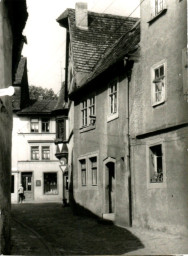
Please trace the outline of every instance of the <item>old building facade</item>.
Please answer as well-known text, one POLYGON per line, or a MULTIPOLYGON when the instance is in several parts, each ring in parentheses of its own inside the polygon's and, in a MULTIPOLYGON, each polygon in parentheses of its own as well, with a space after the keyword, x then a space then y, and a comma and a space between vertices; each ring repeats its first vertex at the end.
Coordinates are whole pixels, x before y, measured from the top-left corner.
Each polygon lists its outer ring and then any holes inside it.
POLYGON ((168 1, 145 1, 141 6, 141 37, 140 46, 141 50, 140 59, 140 75, 136 83, 132 86, 130 98, 131 104, 130 114, 131 122, 130 128, 131 138, 131 153, 133 200, 133 224, 146 227, 177 232, 187 232, 188 204, 187 206, 188 197, 187 188, 188 172, 188 154, 187 150, 188 146, 188 127, 187 82, 186 71, 187 73, 187 28, 186 24, 187 14, 187 1, 168 1))
POLYGON ((122 226, 131 225, 173 232, 187 233, 187 167, 187 144, 188 140, 187 135, 188 114, 187 101, 187 59, 186 36, 186 1, 160 1, 146 0, 141 5, 141 16, 140 20, 87 12, 84 4, 77 4, 75 11, 68 9, 58 18, 58 22, 67 29, 66 64, 66 78, 65 85, 69 99, 69 119, 72 125, 72 146, 70 150, 69 169, 72 178, 69 184, 72 190, 72 200, 76 206, 87 210, 101 217, 111 219, 118 225, 122 226), (107 38, 115 34, 117 18, 122 21, 122 26, 118 24, 119 28, 123 27, 124 31, 118 30, 118 34, 114 41, 97 41, 95 33, 108 32, 107 38), (108 25, 113 22, 113 32, 107 29, 105 20, 108 16, 108 25), (95 18, 97 16, 97 26, 95 27, 95 18), (94 43, 100 47, 93 47, 94 43))
MULTIPOLYGON (((14 1, 6 0, 2 0, 0 3, 0 89, 9 87, 12 83, 14 79, 15 71, 19 61, 22 47, 24 40, 22 33, 24 27, 28 16, 26 8, 26 3, 24 0, 16 1, 16 5, 14 1)), ((12 116, 12 102, 11 97, 5 96, 0 97, 0 177, 1 175, 0 184, 0 211, 1 215, 0 222, 0 254, 10 254, 10 249, 11 245, 10 240, 10 186, 11 164, 11 150, 12 116)))

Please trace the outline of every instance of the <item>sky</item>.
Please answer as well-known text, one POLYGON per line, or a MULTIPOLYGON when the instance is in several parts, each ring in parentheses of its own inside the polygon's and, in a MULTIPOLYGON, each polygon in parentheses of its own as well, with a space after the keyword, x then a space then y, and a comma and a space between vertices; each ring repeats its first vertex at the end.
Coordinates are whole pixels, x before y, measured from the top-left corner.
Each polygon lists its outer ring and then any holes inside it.
MULTIPOLYGON (((68 8, 75 8, 75 2, 87 2, 88 6, 88 10, 101 13, 108 13, 118 15, 129 16, 138 5, 139 7, 140 0, 89 0, 85 1, 67 0, 27 0, 27 6, 29 15, 26 26, 23 33, 27 38, 27 44, 24 45, 22 55, 27 58, 27 64, 29 85, 40 86, 44 88, 52 88, 57 95, 60 91, 61 83, 64 79, 65 67, 65 35, 66 30, 57 23, 56 19, 68 8)), ((139 17, 139 8, 130 16, 135 17, 139 17)))

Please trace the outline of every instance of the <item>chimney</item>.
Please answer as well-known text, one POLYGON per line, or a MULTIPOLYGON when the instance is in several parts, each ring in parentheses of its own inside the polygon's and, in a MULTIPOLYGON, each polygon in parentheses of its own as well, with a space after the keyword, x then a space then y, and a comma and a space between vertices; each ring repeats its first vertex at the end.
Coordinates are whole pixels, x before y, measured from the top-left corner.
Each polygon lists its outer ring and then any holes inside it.
POLYGON ((75 16, 76 26, 81 29, 86 30, 88 30, 88 18, 87 7, 87 3, 82 2, 78 2, 77 4, 76 2, 75 9, 75 16))

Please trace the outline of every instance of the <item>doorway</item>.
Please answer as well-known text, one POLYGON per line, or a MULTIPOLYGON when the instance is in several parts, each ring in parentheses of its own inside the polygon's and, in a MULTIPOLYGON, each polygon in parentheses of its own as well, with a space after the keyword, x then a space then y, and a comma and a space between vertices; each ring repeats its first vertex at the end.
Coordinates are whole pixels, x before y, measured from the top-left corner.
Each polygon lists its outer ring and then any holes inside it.
POLYGON ((32 172, 22 172, 21 175, 21 182, 24 189, 25 201, 29 201, 33 200, 33 176, 32 172))
POLYGON ((115 159, 111 158, 107 158, 104 162, 104 207, 105 205, 104 213, 114 214, 116 209, 116 180, 115 163, 115 159))

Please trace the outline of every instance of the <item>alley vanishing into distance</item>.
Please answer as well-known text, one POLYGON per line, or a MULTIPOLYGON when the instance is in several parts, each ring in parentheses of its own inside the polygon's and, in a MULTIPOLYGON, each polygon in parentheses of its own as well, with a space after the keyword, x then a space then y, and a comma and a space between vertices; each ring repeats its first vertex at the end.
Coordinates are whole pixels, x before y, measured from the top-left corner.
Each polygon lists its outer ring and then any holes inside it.
POLYGON ((126 229, 115 226, 98 218, 80 216, 73 214, 70 207, 63 208, 60 203, 24 204, 12 204, 12 250, 11 254, 16 255, 114 255, 131 254, 135 255, 162 254, 171 254, 186 253, 188 250, 186 239, 176 236, 147 230, 131 229, 133 228, 126 229))

